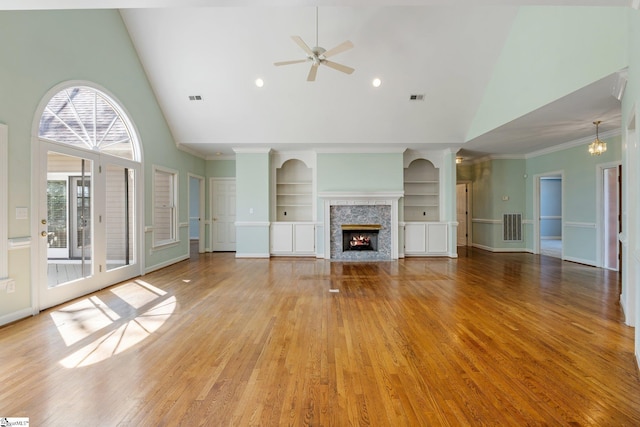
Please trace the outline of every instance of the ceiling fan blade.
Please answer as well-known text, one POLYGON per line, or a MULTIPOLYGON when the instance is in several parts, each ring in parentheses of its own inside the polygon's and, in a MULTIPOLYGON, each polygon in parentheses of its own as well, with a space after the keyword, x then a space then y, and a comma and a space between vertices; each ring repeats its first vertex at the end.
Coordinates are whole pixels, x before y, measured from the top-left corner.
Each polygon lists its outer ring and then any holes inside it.
POLYGON ((287 61, 275 62, 274 65, 277 66, 287 65, 306 62, 308 61, 308 59, 304 59, 302 60, 295 60, 287 61))
POLYGON ((308 45, 303 41, 301 37, 297 36, 291 36, 292 40, 302 48, 310 57, 314 57, 315 55, 308 45))
POLYGON ((347 40, 339 45, 323 53, 323 56, 326 58, 332 56, 350 49, 354 47, 353 43, 351 41, 347 40))
POLYGON ((307 78, 307 81, 311 81, 309 82, 315 81, 318 68, 319 64, 314 63, 311 67, 307 78))
POLYGON ((344 73, 349 74, 353 73, 356 69, 341 64, 326 60, 323 60, 322 63, 327 66, 336 70, 340 71, 344 73))

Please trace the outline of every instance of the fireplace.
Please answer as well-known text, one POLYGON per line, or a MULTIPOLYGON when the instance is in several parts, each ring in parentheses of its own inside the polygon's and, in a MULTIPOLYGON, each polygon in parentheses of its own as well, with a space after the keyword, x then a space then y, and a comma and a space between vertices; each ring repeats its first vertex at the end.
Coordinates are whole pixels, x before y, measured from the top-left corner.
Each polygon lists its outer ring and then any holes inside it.
POLYGON ((398 259, 398 201, 404 192, 324 192, 318 194, 323 200, 324 207, 322 224, 324 239, 324 258, 339 261, 380 261, 398 259))
POLYGON ((342 251, 378 251, 378 238, 379 230, 382 228, 380 224, 341 224, 342 234, 342 251))

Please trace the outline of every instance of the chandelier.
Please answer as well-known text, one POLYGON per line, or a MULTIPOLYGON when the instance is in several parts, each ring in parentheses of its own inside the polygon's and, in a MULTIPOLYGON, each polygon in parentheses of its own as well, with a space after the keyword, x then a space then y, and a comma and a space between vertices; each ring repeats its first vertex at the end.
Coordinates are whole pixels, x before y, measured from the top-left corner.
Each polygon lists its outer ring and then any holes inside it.
POLYGON ((593 123, 596 127, 596 139, 588 146, 588 150, 591 155, 600 155, 606 151, 607 147, 606 143, 599 139, 599 132, 598 128, 601 121, 594 121, 593 123))

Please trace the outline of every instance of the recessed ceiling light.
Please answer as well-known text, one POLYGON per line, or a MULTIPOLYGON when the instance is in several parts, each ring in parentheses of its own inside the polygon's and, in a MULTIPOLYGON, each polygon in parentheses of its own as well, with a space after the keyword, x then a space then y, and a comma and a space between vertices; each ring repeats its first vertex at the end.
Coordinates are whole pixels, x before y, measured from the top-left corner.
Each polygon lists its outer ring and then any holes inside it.
POLYGON ((372 82, 372 85, 377 88, 378 87, 381 85, 381 79, 377 78, 374 78, 372 82))
POLYGON ((260 88, 264 86, 264 82, 263 79, 259 78, 258 77, 255 81, 256 86, 260 88))

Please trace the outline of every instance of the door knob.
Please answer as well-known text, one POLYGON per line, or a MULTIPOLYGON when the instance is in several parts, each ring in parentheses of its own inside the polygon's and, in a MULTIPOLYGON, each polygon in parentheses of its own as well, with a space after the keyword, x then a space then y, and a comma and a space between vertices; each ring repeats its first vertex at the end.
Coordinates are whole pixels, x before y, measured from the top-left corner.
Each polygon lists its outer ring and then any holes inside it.
POLYGON ((46 219, 42 219, 41 222, 41 224, 45 225, 47 222, 47 220, 46 219))
POLYGON ((41 234, 42 237, 47 237, 47 233, 46 231, 42 231, 41 234))

